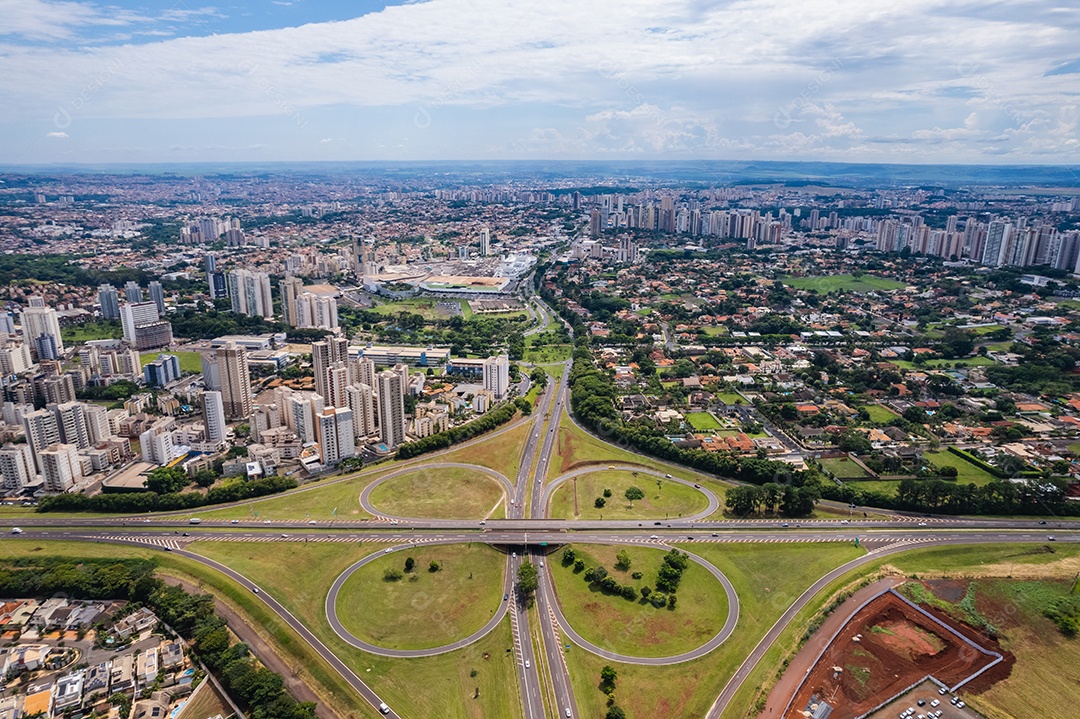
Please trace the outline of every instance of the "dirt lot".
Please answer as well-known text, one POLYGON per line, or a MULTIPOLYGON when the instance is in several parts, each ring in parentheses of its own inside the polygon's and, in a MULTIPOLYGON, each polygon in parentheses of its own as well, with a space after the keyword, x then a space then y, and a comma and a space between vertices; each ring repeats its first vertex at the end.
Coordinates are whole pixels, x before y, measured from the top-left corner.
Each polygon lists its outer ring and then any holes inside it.
MULTIPOLYGON (((926 616, 891 592, 881 595, 852 617, 808 674, 786 715, 790 719, 800 719, 812 695, 822 698, 834 708, 829 719, 850 719, 865 713, 929 674, 951 687, 991 663, 995 657, 974 649, 955 634, 962 634, 986 649, 1003 653, 994 640, 935 612, 931 612, 945 627, 926 616)), ((1011 666, 1011 656, 977 679, 978 685, 985 687, 1009 674, 1011 666)), ((979 687, 972 686, 964 691, 977 691, 979 687)))

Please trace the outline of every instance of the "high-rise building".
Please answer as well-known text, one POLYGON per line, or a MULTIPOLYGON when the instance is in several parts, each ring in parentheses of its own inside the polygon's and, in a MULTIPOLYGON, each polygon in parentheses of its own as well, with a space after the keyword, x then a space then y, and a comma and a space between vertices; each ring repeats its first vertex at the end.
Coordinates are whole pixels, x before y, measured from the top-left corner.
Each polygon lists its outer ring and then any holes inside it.
POLYGON ((496 357, 490 357, 485 360, 483 367, 483 387, 493 393, 496 399, 500 400, 505 397, 509 389, 509 357, 505 353, 496 357))
POLYGON ((335 330, 339 328, 337 301, 334 297, 322 297, 312 293, 304 292, 294 301, 296 326, 301 327, 312 327, 322 329, 335 330))
POLYGON ((348 406, 347 400, 346 389, 350 386, 347 365, 342 362, 337 362, 327 370, 326 387, 327 394, 324 398, 327 404, 334 407, 343 407, 348 406))
POLYGON ((110 428, 108 417, 108 411, 105 407, 95 404, 88 404, 84 406, 87 425, 92 445, 96 445, 107 440, 113 433, 110 428))
POLYGON ((328 466, 336 465, 346 458, 355 456, 355 444, 352 411, 346 407, 325 407, 318 415, 318 439, 320 450, 320 458, 323 465, 328 466))
POLYGON ((74 445, 79 449, 86 449, 93 445, 86 415, 86 406, 79 402, 66 402, 66 403, 48 405, 47 409, 53 413, 59 430, 62 443, 74 445))
POLYGON ((41 382, 41 390, 47 404, 62 404, 75 401, 75 391, 73 379, 69 374, 49 376, 41 382))
POLYGON ((304 444, 318 442, 318 433, 315 421, 316 416, 321 413, 325 405, 321 396, 308 393, 294 393, 288 396, 286 417, 288 426, 304 444))
POLYGON ((140 441, 143 461, 164 466, 176 458, 176 449, 173 444, 171 432, 160 426, 148 429, 140 435, 140 441))
POLYGON ((143 325, 147 325, 159 321, 160 316, 158 312, 157 305, 153 302, 137 302, 135 303, 126 303, 120 307, 120 315, 123 331, 123 336, 126 341, 134 343, 136 339, 136 328, 143 325))
POLYGON ((245 348, 231 344, 216 351, 220 376, 221 390, 225 416, 230 420, 244 420, 250 415, 253 401, 247 355, 245 348))
POLYGON ((56 359, 65 351, 56 311, 52 308, 31 306, 23 310, 21 319, 24 340, 30 344, 31 349, 36 352, 44 346, 50 349, 54 356, 43 357, 38 353, 38 359, 56 359), (42 342, 41 337, 51 338, 42 342))
POLYGON ((994 221, 989 224, 981 261, 983 265, 999 266, 1005 263, 1010 246, 1013 227, 1010 223, 1002 221, 994 221))
POLYGON ((12 493, 20 491, 30 480, 33 475, 37 474, 32 453, 28 444, 20 444, 16 445, 7 445, 0 449, 0 484, 6 492, 12 493))
POLYGON ((148 288, 151 301, 155 303, 159 315, 164 315, 165 311, 164 296, 164 291, 160 282, 155 280, 149 283, 148 288))
POLYGON ((204 257, 204 267, 207 274, 208 275, 215 272, 217 268, 216 261, 216 256, 212 253, 207 253, 204 257))
POLYGON ((269 276, 262 272, 252 272, 242 269, 232 271, 228 275, 228 293, 231 300, 232 311, 249 316, 259 316, 270 319, 273 315, 273 306, 269 276))
POLYGON ((346 390, 347 405, 352 410, 354 435, 359 438, 375 435, 377 413, 374 402, 374 393, 372 387, 366 384, 356 384, 349 386, 346 390))
POLYGON ((356 384, 364 384, 374 388, 376 385, 376 376, 377 374, 375 362, 370 358, 356 355, 349 358, 351 370, 351 383, 356 384))
POLYGON ((219 442, 225 439, 227 426, 226 424, 222 394, 216 391, 207 391, 202 394, 202 409, 206 441, 211 442, 219 442))
POLYGON ((216 354, 212 353, 202 353, 200 357, 202 371, 203 383, 206 390, 220 391, 221 387, 221 383, 220 366, 216 354))
POLYGON ((166 354, 159 354, 156 360, 150 362, 143 367, 144 381, 148 387, 164 387, 181 376, 178 356, 166 354))
POLYGON ((60 434, 55 415, 47 410, 43 409, 28 413, 23 416, 23 424, 26 440, 32 451, 37 471, 41 471, 40 453, 49 446, 60 442, 60 434))
POLYGON ((40 453, 42 466, 41 471, 46 491, 59 493, 68 491, 77 482, 83 478, 82 470, 75 445, 58 443, 51 445, 40 453))
POLYGON ((479 235, 479 252, 480 256, 485 257, 489 256, 490 252, 490 230, 486 227, 481 227, 479 235))
POLYGON ((103 284, 99 286, 98 297, 101 310, 102 318, 106 320, 116 320, 120 319, 119 298, 116 288, 109 284, 103 284))
POLYGON ((210 295, 212 299, 220 299, 228 297, 228 283, 226 273, 214 271, 208 274, 208 283, 210 290, 210 295))
POLYGON ((9 376, 22 373, 34 366, 29 344, 15 340, 6 342, 0 349, 0 375, 9 376))
POLYGON ((137 282, 133 280, 130 280, 125 283, 124 291, 127 302, 132 303, 141 303, 143 300, 142 290, 137 282))
POLYGON ((340 363, 345 364, 348 359, 348 342, 346 338, 337 334, 311 344, 313 369, 316 393, 322 396, 329 404, 328 389, 328 373, 330 368, 340 363))
POLYGON ((380 434, 381 441, 387 448, 392 449, 403 443, 405 438, 404 384, 400 374, 391 370, 387 370, 378 374, 377 380, 380 434))
POLYGON ((291 326, 296 327, 303 326, 298 324, 297 309, 297 302, 303 292, 303 281, 298 277, 287 276, 281 282, 279 286, 281 294, 283 320, 291 326))

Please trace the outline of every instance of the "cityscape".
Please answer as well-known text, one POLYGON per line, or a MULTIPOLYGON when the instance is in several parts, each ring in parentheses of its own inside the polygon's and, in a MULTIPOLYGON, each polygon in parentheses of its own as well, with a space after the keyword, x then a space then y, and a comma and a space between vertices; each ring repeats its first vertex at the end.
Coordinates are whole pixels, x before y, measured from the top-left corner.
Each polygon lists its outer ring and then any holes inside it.
POLYGON ((996 719, 1073 716, 1080 651, 1080 202, 1075 94, 1077 9, 1043 2, 985 7, 776 3, 534 7, 439 0, 394 4, 239 3, 228 8, 11 0, 0 35, 0 83, 9 99, 0 128, 0 719, 699 719, 996 719))

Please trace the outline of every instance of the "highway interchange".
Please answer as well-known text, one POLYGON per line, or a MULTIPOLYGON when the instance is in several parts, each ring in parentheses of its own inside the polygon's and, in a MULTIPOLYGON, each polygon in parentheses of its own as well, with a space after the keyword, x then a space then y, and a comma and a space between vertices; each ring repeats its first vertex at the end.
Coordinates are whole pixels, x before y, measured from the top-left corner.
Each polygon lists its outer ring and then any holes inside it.
MULTIPOLYGON (((692 558, 715 576, 728 595, 728 614, 721 632, 700 647, 675 657, 641 658, 613 653, 586 640, 564 619, 555 596, 550 567, 541 570, 533 613, 515 590, 517 571, 526 559, 540 565, 548 552, 565 543, 625 544, 665 548, 671 544, 722 542, 853 542, 858 536, 868 553, 829 572, 794 600, 722 689, 706 716, 719 718, 743 682, 799 611, 833 580, 884 555, 925 546, 1003 542, 1046 542, 1055 531, 1054 541, 1077 541, 1077 535, 1062 524, 1025 520, 895 516, 888 520, 827 520, 782 522, 771 520, 705 520, 720 506, 715 494, 704 487, 699 488, 709 500, 709 510, 690 517, 657 521, 613 521, 545 519, 552 492, 562 483, 596 468, 581 469, 546 481, 567 399, 570 364, 566 361, 561 377, 549 383, 535 412, 524 422, 530 427, 514 482, 490 469, 427 458, 410 464, 368 485, 360 496, 361 505, 380 520, 289 521, 202 520, 196 528, 183 512, 155 517, 53 518, 46 515, 20 520, 26 529, 18 538, 75 540, 132 544, 172 551, 217 570, 252 591, 323 658, 375 709, 383 701, 358 675, 273 597, 273 587, 258 587, 237 571, 185 548, 193 540, 292 542, 329 541, 386 542, 385 553, 416 544, 483 542, 504 548, 508 554, 502 589, 509 596, 482 629, 452 644, 427 650, 392 650, 372 645, 350 634, 338 621, 335 608, 340 589, 349 575, 384 552, 375 552, 351 566, 335 580, 325 603, 332 629, 347 642, 369 653, 397 657, 423 656, 460 649, 490 632, 510 613, 519 685, 525 719, 582 716, 575 700, 556 624, 573 643, 613 661, 657 665, 686 661, 707 655, 732 634, 738 621, 739 603, 733 587, 719 570, 691 552, 692 558), (382 481, 418 469, 434 469, 462 466, 482 471, 500 484, 510 500, 505 519, 485 521, 420 519, 388 516, 369 504, 370 491, 382 481), (539 621, 538 642, 530 627, 539 621), (548 674, 542 677, 539 656, 548 674)), ((618 462, 613 468, 660 476, 654 469, 618 462)), ((537 304, 543 328, 551 311, 537 304)), ((663 473, 668 481, 689 482, 663 473)), ((399 716, 392 706, 386 716, 399 716)))

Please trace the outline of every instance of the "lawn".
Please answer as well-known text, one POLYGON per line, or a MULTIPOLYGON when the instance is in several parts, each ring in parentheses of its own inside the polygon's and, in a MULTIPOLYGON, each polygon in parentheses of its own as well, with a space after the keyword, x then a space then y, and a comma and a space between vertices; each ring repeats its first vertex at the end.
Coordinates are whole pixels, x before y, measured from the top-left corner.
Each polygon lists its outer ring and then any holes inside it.
POLYGON ((381 647, 396 649, 422 649, 442 646, 464 638, 479 630, 498 610, 502 601, 502 584, 506 555, 484 544, 418 546, 412 550, 402 550, 384 555, 352 574, 343 585, 337 607, 342 624, 351 634, 381 647), (395 569, 403 571, 406 557, 413 557, 417 565, 399 581, 384 580, 384 571, 395 569), (438 561, 442 568, 432 573, 428 567, 431 561, 438 561))
MULTIPOLYGON (((740 616, 736 630, 726 642, 706 657, 677 665, 659 667, 613 663, 572 645, 566 656, 581 716, 600 717, 605 713, 606 696, 598 689, 600 668, 610 663, 618 673, 616 693, 618 704, 630 719, 651 719, 655 717, 700 717, 705 715, 721 689, 756 644, 783 612, 803 591, 829 570, 864 553, 849 544, 772 544, 697 545, 684 547, 714 564, 730 579, 740 599, 740 616)), ((738 697, 724 716, 741 717, 748 714, 753 696, 738 697)))
POLYGON ((549 513, 551 518, 572 519, 598 519, 602 516, 607 519, 653 519, 691 515, 708 509, 708 501, 704 494, 690 487, 649 475, 634 476, 633 472, 614 470, 590 473, 563 483, 552 495, 549 513), (645 493, 645 498, 631 502, 626 499, 625 492, 630 486, 636 486, 645 493), (604 489, 610 489, 612 493, 603 508, 597 508, 594 503, 597 498, 603 498, 604 489), (578 514, 576 514, 574 501, 575 483, 578 501, 578 514), (662 483, 658 489, 657 480, 662 483))
POLYGON ((555 344, 535 347, 531 346, 525 349, 524 360, 533 364, 562 362, 570 358, 572 353, 572 346, 568 344, 555 344))
POLYGON ((717 336, 725 336, 728 332, 728 328, 723 326, 706 326, 702 328, 705 335, 710 337, 717 336))
POLYGON ((188 351, 169 351, 163 350, 159 351, 145 352, 140 354, 141 365, 145 365, 157 359, 159 354, 169 354, 177 356, 180 366, 181 372, 186 373, 193 373, 197 374, 202 372, 201 356, 200 352, 188 351))
MULTIPOLYGON (((727 603, 723 588, 705 569, 693 563, 685 570, 677 592, 678 603, 675 609, 662 608, 658 609, 638 595, 634 601, 603 593, 597 585, 591 585, 583 579, 584 572, 575 572, 573 564, 563 565, 560 552, 555 552, 549 559, 558 601, 569 623, 582 637, 610 651, 643 657, 659 657, 676 655, 696 648, 715 636, 723 626, 727 615, 727 603)), ((663 562, 664 550, 636 547, 590 545, 570 545, 589 568, 603 566, 622 585, 655 588, 657 573, 663 562), (629 570, 615 569, 616 554, 625 548, 632 560, 629 570), (631 575, 641 571, 643 578, 635 581, 631 575)))
POLYGON ((373 490, 370 497, 373 506, 390 515, 406 517, 423 517, 447 519, 500 518, 505 517, 505 492, 497 481, 479 471, 463 468, 427 469, 421 467, 413 471, 386 481, 373 490))
MULTIPOLYGON (((449 319, 457 314, 452 311, 437 307, 439 300, 433 298, 420 297, 397 300, 379 304, 370 308, 370 311, 391 317, 395 316, 402 312, 421 315, 425 320, 438 320, 449 319)), ((466 301, 449 299, 445 302, 458 302, 462 308, 463 318, 466 310, 472 315, 466 301)))
POLYGON ((830 471, 838 478, 842 480, 865 478, 870 476, 860 465, 848 458, 830 458, 818 460, 822 467, 830 471))
POLYGON ((888 496, 895 495, 900 481, 871 480, 863 481, 853 481, 845 480, 844 485, 860 491, 876 492, 888 496))
POLYGON ((871 421, 880 424, 888 424, 899 416, 883 405, 875 404, 871 404, 864 408, 867 412, 871 421))
POLYGON ((61 336, 63 341, 70 344, 83 343, 91 340, 108 339, 119 339, 123 337, 123 332, 120 322, 95 322, 61 327, 61 336))
POLYGON ((824 294, 836 291, 863 293, 874 291, 884 291, 905 288, 906 283, 878 277, 866 275, 855 276, 850 274, 832 275, 805 277, 788 277, 783 279, 784 284, 803 290, 812 290, 824 294))
MULTIPOLYGON (((419 659, 391 659, 367 654, 343 642, 331 630, 325 616, 324 603, 330 584, 346 568, 359 558, 385 545, 320 544, 290 544, 291 565, 297 570, 282 582, 280 547, 272 543, 197 542, 192 549, 229 565, 265 587, 274 587, 274 597, 303 622, 339 657, 370 685, 402 717, 440 716, 450 719, 474 719, 478 717, 505 717, 519 719, 523 713, 520 700, 509 619, 479 641, 461 650, 419 659)), ((360 702, 352 689, 335 689, 329 703, 339 708, 341 700, 360 702)), ((339 714, 345 719, 351 715, 345 710, 339 714)), ((366 718, 375 712, 360 714, 366 718)), ((251 599, 249 591, 242 598, 251 599)))
POLYGON ((716 419, 713 415, 707 412, 692 412, 685 416, 686 421, 695 431, 708 431, 721 429, 722 425, 716 419))
POLYGON ((924 458, 935 465, 956 467, 958 471, 957 482, 961 484, 973 483, 981 486, 997 480, 993 475, 972 463, 946 450, 925 453, 924 458))
POLYGON ((231 713, 223 699, 218 694, 213 685, 208 680, 204 680, 190 697, 182 706, 180 713, 176 715, 176 719, 204 719, 217 716, 227 716, 231 713))
POLYGON ((740 395, 734 392, 721 392, 714 395, 716 399, 722 401, 725 405, 730 406, 744 405, 747 404, 746 400, 740 395))

